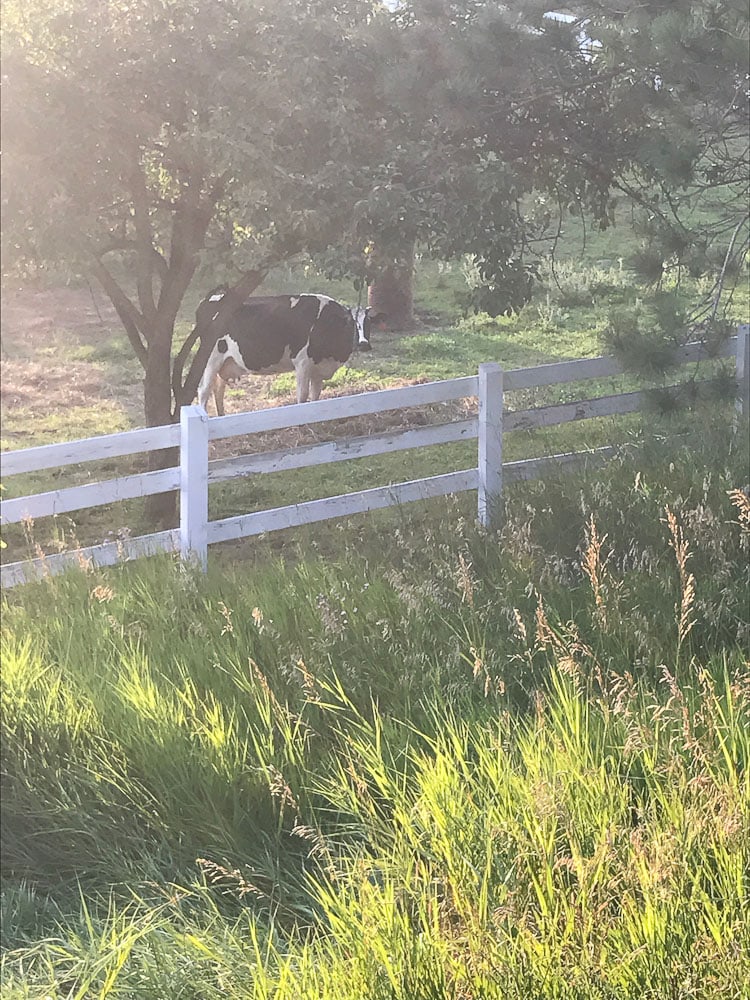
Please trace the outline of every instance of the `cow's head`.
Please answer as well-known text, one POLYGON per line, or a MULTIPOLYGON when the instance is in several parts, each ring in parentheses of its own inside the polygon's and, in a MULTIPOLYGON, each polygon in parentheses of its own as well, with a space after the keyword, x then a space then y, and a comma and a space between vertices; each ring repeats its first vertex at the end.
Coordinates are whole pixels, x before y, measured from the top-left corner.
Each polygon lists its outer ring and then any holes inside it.
POLYGON ((354 307, 350 311, 355 323, 354 344, 354 350, 367 351, 371 350, 370 335, 373 324, 383 330, 387 314, 380 312, 374 312, 371 307, 354 307))

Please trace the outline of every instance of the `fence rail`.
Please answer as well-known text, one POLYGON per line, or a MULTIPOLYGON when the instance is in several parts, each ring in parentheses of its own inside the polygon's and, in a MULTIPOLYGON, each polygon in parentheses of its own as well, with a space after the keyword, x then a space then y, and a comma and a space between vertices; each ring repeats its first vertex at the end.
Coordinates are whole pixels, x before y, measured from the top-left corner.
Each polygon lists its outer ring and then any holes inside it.
MULTIPOLYGON (((5 565, 1 569, 2 586, 9 586, 83 562, 109 564, 162 551, 176 551, 206 567, 207 545, 462 491, 478 490, 478 519, 491 524, 504 483, 539 477, 556 468, 605 459, 615 451, 612 447, 503 464, 502 435, 514 430, 546 427, 579 420, 642 410, 647 394, 640 390, 515 411, 504 409, 503 393, 619 375, 623 367, 610 356, 530 367, 504 372, 498 363, 481 364, 478 375, 209 419, 200 406, 183 407, 180 425, 170 425, 3 453, 1 478, 75 464, 179 447, 180 466, 1 501, 0 520, 4 525, 179 489, 180 493, 180 528, 5 565), (212 521, 208 520, 208 484, 248 475, 289 470, 475 438, 478 443, 476 467, 449 473, 212 521), (221 439, 462 399, 478 396, 478 417, 411 429, 336 440, 209 462, 209 442, 221 439)), ((684 365, 713 357, 735 357, 739 411, 750 413, 750 325, 738 327, 738 335, 716 351, 708 352, 703 344, 690 344, 680 350, 677 363, 684 365)))
POLYGON ((284 471, 305 467, 316 464, 325 464, 432 445, 473 439, 477 437, 477 419, 470 419, 409 430, 401 430, 390 433, 369 435, 330 441, 274 451, 209 462, 209 483, 218 482, 250 474, 284 471))
POLYGON ((158 427, 145 428, 96 437, 2 453, 2 472, 4 476, 26 473, 92 461, 143 453, 179 445, 180 441, 179 425, 167 425, 158 427))

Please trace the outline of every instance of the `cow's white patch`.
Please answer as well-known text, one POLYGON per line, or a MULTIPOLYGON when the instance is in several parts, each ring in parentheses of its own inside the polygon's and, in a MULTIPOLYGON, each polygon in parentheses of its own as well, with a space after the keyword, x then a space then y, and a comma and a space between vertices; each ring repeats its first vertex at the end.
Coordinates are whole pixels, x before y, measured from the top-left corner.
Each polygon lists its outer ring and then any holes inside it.
MULTIPOLYGON (((221 355, 225 361, 230 360, 234 362, 241 369, 246 372, 248 371, 241 354, 239 346, 236 340, 229 336, 225 336, 222 338, 227 346, 227 350, 221 355)), ((218 346, 214 346, 214 352, 218 353, 218 346)))
POLYGON ((325 306, 333 301, 332 297, 320 293, 316 293, 313 297, 317 298, 319 302, 318 315, 317 313, 318 318, 325 307, 325 306))
POLYGON ((234 363, 233 373, 238 370, 244 373, 248 371, 241 356, 237 342, 229 336, 224 336, 220 341, 226 345, 226 350, 220 351, 217 343, 214 347, 204 370, 198 389, 198 402, 205 410, 215 377, 227 362, 234 363))
POLYGON ((349 310, 355 322, 357 331, 358 345, 369 343, 365 334, 365 322, 367 315, 367 307, 353 307, 349 310))

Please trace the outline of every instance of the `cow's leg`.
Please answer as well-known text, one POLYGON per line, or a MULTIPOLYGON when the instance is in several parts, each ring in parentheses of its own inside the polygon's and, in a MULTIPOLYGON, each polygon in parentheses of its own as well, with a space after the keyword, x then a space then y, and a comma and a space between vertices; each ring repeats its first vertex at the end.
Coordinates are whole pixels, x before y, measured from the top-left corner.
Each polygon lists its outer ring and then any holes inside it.
POLYGON ((298 403, 303 403, 307 401, 309 397, 310 381, 309 374, 303 369, 297 371, 297 387, 296 394, 298 403))
POLYGON ((310 385, 313 363, 305 351, 302 355, 298 355, 293 362, 296 374, 297 402, 302 404, 308 400, 310 391, 310 385))
POLYGON ((313 367, 311 373, 311 399, 316 400, 320 398, 324 379, 330 379, 341 366, 339 361, 332 359, 324 359, 313 367))
POLYGON ((206 410, 208 401, 211 394, 215 379, 225 360, 224 356, 214 349, 214 351, 210 357, 202 376, 198 389, 198 404, 206 410))
POLYGON ((225 415, 224 402, 224 398, 227 382, 218 374, 214 377, 213 386, 213 394, 216 407, 217 415, 221 416, 225 415))

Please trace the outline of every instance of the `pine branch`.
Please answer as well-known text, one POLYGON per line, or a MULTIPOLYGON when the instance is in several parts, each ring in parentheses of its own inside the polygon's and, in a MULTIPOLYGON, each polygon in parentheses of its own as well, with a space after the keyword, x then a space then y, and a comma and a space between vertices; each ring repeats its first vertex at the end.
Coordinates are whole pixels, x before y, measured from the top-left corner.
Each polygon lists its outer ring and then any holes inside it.
POLYGON ((736 240, 742 227, 747 220, 743 218, 737 225, 732 235, 723 263, 717 284, 716 294, 714 298, 713 308, 711 312, 711 320, 713 321, 716 317, 723 289, 728 263, 731 257, 736 240))

